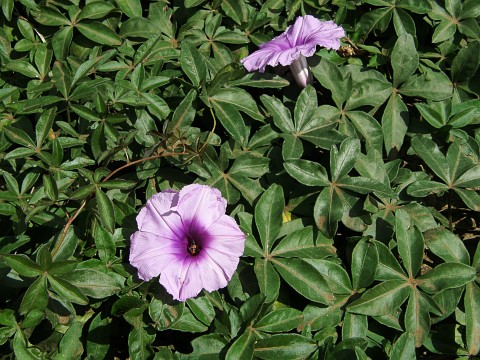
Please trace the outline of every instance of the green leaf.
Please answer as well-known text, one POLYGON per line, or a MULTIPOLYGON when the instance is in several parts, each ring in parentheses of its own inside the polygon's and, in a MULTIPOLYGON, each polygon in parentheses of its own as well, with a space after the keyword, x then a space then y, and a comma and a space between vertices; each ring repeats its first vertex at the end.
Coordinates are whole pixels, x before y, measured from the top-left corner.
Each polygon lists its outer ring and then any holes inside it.
POLYGON ((269 303, 274 301, 278 297, 280 286, 280 279, 278 273, 274 269, 270 261, 260 258, 256 258, 255 261, 254 271, 258 282, 261 293, 265 295, 265 301, 269 303))
POLYGON ((111 335, 113 326, 111 322, 111 318, 106 315, 106 311, 102 311, 97 313, 97 314, 90 323, 88 330, 86 346, 86 351, 87 357, 91 358, 96 359, 106 358, 109 352, 111 341, 111 335))
POLYGON ((71 43, 73 38, 74 28, 73 26, 66 26, 57 31, 53 36, 52 41, 52 46, 55 55, 58 60, 64 60, 68 56, 71 43))
POLYGON ((395 193, 387 186, 373 179, 368 178, 364 177, 343 177, 337 181, 336 186, 343 188, 362 194, 374 193, 381 197, 394 198, 396 197, 395 193))
POLYGON ((414 40, 411 34, 404 33, 397 39, 391 55, 391 59, 393 71, 393 87, 398 87, 398 85, 408 80, 413 75, 417 68, 419 63, 419 59, 414 40))
MULTIPOLYGON (((183 302, 179 302, 171 304, 164 301, 164 296, 163 299, 159 299, 155 298, 150 302, 149 309, 149 314, 152 319, 155 323, 154 325, 157 330, 163 330, 169 328, 183 318, 185 321, 185 314, 188 314, 192 317, 186 321, 194 323, 197 322, 192 313, 185 306, 183 302)), ((202 327, 205 326, 201 323, 200 323, 202 327)))
POLYGON ((125 37, 152 39, 158 37, 158 29, 154 23, 148 19, 140 17, 135 17, 123 22, 120 31, 120 36, 125 37))
POLYGON ((355 128, 363 137, 367 145, 367 149, 374 148, 381 152, 383 144, 383 134, 382 127, 376 119, 372 116, 362 111, 349 111, 346 115, 353 124, 355 128))
POLYGON ((415 346, 420 347, 428 334, 430 330, 430 320, 428 303, 423 299, 424 295, 419 290, 415 289, 411 289, 411 292, 405 314, 405 327, 408 332, 415 335, 415 346))
POLYGON ((55 276, 48 275, 48 281, 51 286, 56 293, 61 297, 72 302, 80 305, 84 305, 88 304, 88 300, 79 289, 67 281, 55 276))
POLYGON ((16 128, 9 126, 3 127, 3 131, 8 138, 13 142, 31 149, 35 149, 36 148, 35 144, 28 134, 21 129, 16 128))
POLYGON ((50 200, 55 201, 57 200, 58 196, 58 188, 56 183, 52 176, 49 174, 47 174, 43 176, 43 182, 45 194, 50 200))
POLYGON ((34 310, 44 311, 47 306, 48 302, 48 297, 46 277, 44 276, 40 276, 30 285, 28 289, 25 293, 23 297, 22 301, 20 305, 19 312, 22 316, 34 310))
POLYGON ((128 336, 128 349, 131 360, 145 360, 150 358, 153 356, 154 352, 151 346, 156 336, 155 331, 151 327, 147 328, 140 327, 138 328, 133 328, 130 332, 128 336))
POLYGON ((99 299, 106 298, 114 294, 120 290, 120 285, 113 277, 92 268, 82 268, 80 269, 76 269, 62 276, 62 278, 72 284, 77 288, 85 295, 90 297, 99 299))
POLYGON ((55 360, 62 360, 79 359, 83 353, 83 347, 81 339, 82 335, 83 323, 79 321, 75 321, 70 325, 68 329, 63 336, 59 344, 59 353, 55 356, 55 360))
POLYGON ((52 127, 56 113, 56 108, 54 107, 44 111, 39 118, 37 122, 35 127, 36 133, 36 145, 39 149, 47 137, 52 128, 52 127))
POLYGON ((99 1, 94 1, 89 3, 85 4, 77 18, 77 20, 88 19, 99 19, 105 16, 115 9, 115 6, 107 2, 99 1))
POLYGON ((306 358, 318 348, 315 341, 299 334, 276 334, 267 338, 258 340, 254 346, 254 356, 261 359, 280 359, 284 360, 297 359, 302 359, 306 358))
POLYGON ((148 109, 152 114, 156 116, 160 119, 166 119, 170 112, 170 109, 168 105, 160 96, 150 93, 141 93, 141 95, 146 101, 148 105, 148 109))
POLYGON ((253 345, 256 341, 256 337, 254 332, 248 329, 235 340, 226 353, 225 360, 248 360, 252 359, 254 348, 253 350, 253 345))
POLYGON ((131 189, 137 185, 137 182, 132 180, 118 179, 114 179, 116 180, 110 180, 105 182, 101 182, 97 185, 101 187, 101 188, 108 189, 114 189, 127 190, 131 189))
POLYGON ((399 153, 404 141, 405 134, 406 134, 409 122, 409 113, 407 107, 399 94, 393 93, 388 102, 382 117, 382 122, 383 134, 385 142, 385 148, 390 157, 395 157, 399 153))
POLYGON ((261 121, 263 121, 263 115, 259 111, 256 103, 252 96, 246 91, 242 89, 238 88, 230 88, 217 91, 209 98, 210 102, 214 102, 219 105, 227 105, 235 107, 239 111, 241 111, 248 115, 254 119, 261 121))
POLYGON ((351 90, 351 86, 344 78, 344 77, 336 65, 324 58, 322 58, 319 64, 311 68, 312 72, 316 79, 320 82, 322 86, 331 91, 333 100, 338 108, 341 108, 341 106, 348 98, 350 94, 351 90), (350 85, 350 89, 349 90, 348 85, 350 85))
POLYGON ((311 226, 308 226, 291 233, 279 241, 271 253, 271 256, 276 257, 282 257, 286 258, 291 257, 297 257, 305 259, 309 258, 316 259, 324 258, 335 254, 335 249, 331 244, 331 240, 324 237, 316 231, 315 232, 311 226))
POLYGON ((50 7, 42 7, 37 8, 34 13, 35 19, 39 23, 43 25, 50 26, 61 26, 70 25, 71 23, 64 15, 50 7))
POLYGON ((443 194, 444 192, 449 190, 448 185, 434 181, 428 180, 418 180, 407 187, 407 193, 412 196, 419 197, 424 197, 430 194, 443 194))
POLYGON ((410 292, 409 284, 405 281, 401 280, 387 280, 366 291, 361 297, 350 304, 346 309, 350 312, 372 316, 377 316, 389 314, 402 305, 408 297, 410 292))
POLYGON ((354 248, 352 253, 351 268, 352 280, 354 289, 358 290, 370 286, 374 279, 378 261, 378 253, 376 249, 375 244, 365 239, 361 239, 354 248))
POLYGON ((338 221, 343 217, 343 206, 341 198, 340 198, 338 189, 331 187, 325 187, 317 198, 314 207, 314 214, 315 222, 319 230, 326 236, 333 236, 336 231, 338 221))
POLYGON ((450 178, 448 164, 445 157, 436 144, 431 140, 425 137, 414 137, 411 142, 412 147, 417 154, 438 177, 443 180, 446 185, 450 184, 451 180, 450 178))
POLYGON ((185 41, 182 45, 180 57, 180 64, 182 69, 188 77, 194 86, 198 88, 202 84, 206 82, 207 78, 207 68, 204 60, 197 48, 190 44, 185 41))
MULTIPOLYGON (((277 75, 268 73, 261 73, 256 72, 252 73, 249 73, 240 79, 229 82, 231 86, 247 86, 257 88, 280 88, 290 85, 289 81, 277 75)), ((264 94, 260 97, 265 96, 264 94)))
POLYGON ((476 190, 469 190, 456 188, 454 189, 457 194, 469 208, 475 211, 480 211, 480 197, 476 190))
POLYGON ((277 258, 272 261, 276 269, 284 280, 296 291, 307 299, 324 304, 331 304, 335 298, 331 291, 330 287, 320 273, 311 265, 303 260, 294 258, 286 259, 277 258))
POLYGON ((456 82, 468 81, 474 76, 478 69, 480 61, 480 46, 478 42, 472 42, 468 44, 468 46, 463 48, 459 50, 457 54, 453 60, 451 66, 451 73, 452 79, 456 82))
POLYGON ((192 123, 195 117, 196 113, 194 106, 194 102, 198 93, 192 89, 188 93, 183 99, 180 104, 176 108, 173 114, 172 119, 168 124, 167 131, 174 134, 184 128, 188 128, 192 123))
POLYGON ((446 262, 458 262, 466 265, 470 264, 470 257, 468 251, 460 238, 456 235, 445 229, 437 228, 426 231, 424 234, 425 241, 428 248, 436 255, 446 262))
POLYGON ((415 339, 414 335, 409 332, 404 332, 395 342, 392 347, 390 358, 397 360, 408 360, 416 358, 415 347, 415 339))
POLYGON ((476 272, 473 267, 459 263, 444 263, 437 266, 425 274, 416 279, 421 289, 430 294, 434 294, 442 290, 460 287, 474 280, 475 278, 476 272))
POLYGON ((456 25, 454 21, 453 23, 453 19, 451 20, 445 19, 447 20, 442 20, 435 28, 434 32, 432 36, 432 41, 433 43, 437 43, 445 41, 451 38, 452 38, 456 31, 456 25))
POLYGON ((359 314, 355 314, 346 312, 344 316, 342 327, 342 339, 365 338, 367 334, 368 327, 367 316, 359 314))
POLYGON ((45 43, 42 43, 44 44, 38 46, 36 51, 34 61, 35 59, 35 64, 39 72, 40 78, 42 81, 46 77, 50 70, 50 65, 52 60, 52 56, 53 54, 52 50, 48 49, 45 43))
MULTIPOLYGON (((85 76, 97 65, 101 62, 103 61, 107 61, 110 57, 114 55, 115 51, 113 49, 112 51, 104 53, 104 54, 97 57, 89 60, 81 64, 77 69, 71 82, 72 87, 80 78, 81 78, 85 76)), ((89 88, 92 89, 92 83, 88 84, 89 83, 86 83, 89 88)), ((76 88, 79 89, 80 87, 76 88)))
POLYGON ((330 182, 328 179, 328 175, 325 168, 321 165, 315 162, 307 160, 299 159, 295 159, 293 160, 289 160, 284 163, 285 170, 289 173, 288 174, 301 183, 308 186, 329 186, 330 182))
POLYGON ((35 277, 42 274, 43 270, 39 265, 31 260, 25 255, 20 254, 18 255, 3 255, 2 257, 5 262, 14 270, 19 274, 26 277, 35 277))
POLYGON ((459 178, 455 180, 454 185, 459 187, 470 188, 476 188, 480 187, 480 165, 477 165, 465 171, 459 178))
POLYGON ((245 125, 245 121, 239 111, 233 106, 229 104, 223 103, 219 103, 212 101, 211 103, 216 115, 226 130, 234 139, 242 144, 246 144, 248 140, 249 128, 245 125))
POLYGON ((451 81, 445 73, 426 69, 424 74, 420 75, 415 75, 409 78, 398 91, 400 94, 411 97, 419 97, 431 100, 440 101, 452 97, 453 93, 453 86, 451 81))
POLYGON ((424 119, 434 127, 438 129, 442 127, 446 124, 448 120, 435 108, 429 104, 421 103, 414 103, 415 107, 417 108, 424 119))
POLYGON ((295 105, 294 111, 294 115, 295 131, 299 132, 308 126, 311 119, 314 114, 314 112, 318 105, 317 99, 317 95, 315 89, 309 84, 300 94, 295 105))
POLYGON ((467 350, 470 355, 474 356, 480 352, 480 337, 477 335, 480 334, 480 288, 475 282, 471 282, 467 284, 465 291, 464 303, 465 311, 466 335, 467 350))
POLYGON ((273 311, 267 314, 254 324, 254 328, 259 331, 268 332, 287 332, 291 330, 296 328, 303 320, 303 316, 302 312, 296 309, 292 308, 282 308, 273 311))
POLYGON ((355 163, 357 157, 360 152, 360 141, 355 138, 346 138, 340 145, 339 149, 333 146, 330 153, 330 161, 331 175, 332 181, 337 181, 346 175, 352 170, 355 163))
POLYGON ((102 23, 94 21, 90 21, 86 20, 78 23, 75 26, 84 36, 93 41, 100 44, 112 46, 120 46, 122 43, 122 39, 112 30, 108 27, 102 23))
POLYGON ((398 6, 393 12, 393 22, 396 34, 399 35, 410 34, 414 37, 416 34, 416 29, 415 22, 407 11, 405 11, 398 6))
POLYGON ((118 5, 118 6, 122 12, 130 18, 139 17, 143 16, 142 15, 142 6, 140 0, 115 0, 118 5))
POLYGON ((188 299, 187 304, 190 309, 197 319, 198 319, 204 324, 209 326, 215 317, 215 311, 213 306, 210 300, 205 296, 200 296, 200 297, 188 299))
POLYGON ((348 274, 344 268, 333 261, 320 259, 304 259, 302 260, 311 265, 325 280, 330 288, 330 290, 333 294, 337 294, 348 295, 352 293, 352 289, 350 279, 348 274))
POLYGON ((395 228, 398 250, 403 262, 403 264, 408 274, 411 279, 415 278, 423 263, 424 247, 424 240, 422 235, 416 226, 413 225, 411 220, 406 211, 402 209, 398 209, 395 213, 395 228))
POLYGON ((243 22, 247 20, 247 15, 248 11, 244 2, 240 0, 222 0, 221 5, 222 9, 228 17, 229 17, 239 25, 243 22))
POLYGON ((282 222, 282 214, 284 206, 284 197, 282 188, 274 183, 263 194, 255 207, 255 222, 263 248, 266 253, 270 253, 273 243, 280 231, 282 222))
POLYGON ((112 202, 104 192, 97 186, 95 189, 95 195, 97 202, 98 215, 100 220, 102 224, 106 229, 108 231, 113 234, 115 227, 115 220, 114 207, 112 202))
POLYGON ((270 97, 266 95, 261 95, 260 98, 262 102, 267 109, 270 113, 273 118, 274 123, 282 132, 287 133, 291 133, 295 132, 294 124, 293 123, 290 112, 283 104, 282 102, 274 97, 270 97))
POLYGON ((378 241, 374 240, 373 243, 375 244, 378 254, 378 264, 375 277, 378 280, 399 280, 408 281, 402 268, 395 257, 389 249, 382 243, 378 241))

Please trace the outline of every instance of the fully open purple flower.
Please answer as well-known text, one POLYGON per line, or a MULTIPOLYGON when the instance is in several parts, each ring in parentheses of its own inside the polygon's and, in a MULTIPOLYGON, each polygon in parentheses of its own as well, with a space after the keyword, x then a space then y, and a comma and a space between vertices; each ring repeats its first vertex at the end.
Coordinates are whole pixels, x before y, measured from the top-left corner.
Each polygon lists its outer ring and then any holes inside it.
POLYGON ((345 33, 343 29, 332 21, 322 21, 310 15, 302 17, 298 17, 293 25, 288 27, 284 33, 268 42, 260 45, 260 49, 254 52, 241 60, 242 63, 248 71, 258 70, 264 73, 266 65, 275 66, 279 64, 285 66, 289 65, 292 72, 299 86, 304 87, 312 82, 312 76, 306 61, 306 57, 310 57, 315 53, 317 44, 328 49, 338 49, 340 46, 340 38, 344 37, 345 33))
POLYGON ((160 274, 160 282, 175 299, 182 301, 196 296, 203 289, 210 292, 226 286, 238 266, 239 258, 243 253, 245 237, 233 218, 225 214, 226 208, 226 201, 218 190, 209 186, 193 184, 184 187, 181 191, 167 190, 152 196, 137 217, 138 231, 131 236, 130 263, 137 268, 139 277, 146 281, 160 274))

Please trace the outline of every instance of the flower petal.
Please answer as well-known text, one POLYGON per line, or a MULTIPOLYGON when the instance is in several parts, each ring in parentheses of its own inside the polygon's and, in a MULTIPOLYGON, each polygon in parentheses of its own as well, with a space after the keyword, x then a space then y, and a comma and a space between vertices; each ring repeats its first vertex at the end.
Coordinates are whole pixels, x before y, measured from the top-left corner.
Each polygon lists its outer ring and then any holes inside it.
POLYGON ((308 15, 304 17, 298 17, 293 25, 288 27, 283 34, 259 46, 260 49, 240 60, 244 66, 249 71, 258 70, 263 73, 267 65, 274 66, 280 64, 284 66, 290 65, 294 61, 302 55, 309 57, 315 53, 317 44, 330 49, 338 49, 340 46, 340 38, 344 37, 345 33, 343 29, 332 21, 323 21, 319 20, 313 16, 308 15))
POLYGON ((219 218, 225 214, 226 208, 226 201, 218 190, 209 186, 203 185, 193 184, 184 187, 180 192, 180 195, 177 210, 181 217, 185 228, 188 228, 188 232, 201 233, 212 224, 216 222, 219 218))
POLYGON ((160 284, 164 286, 167 291, 177 300, 184 301, 190 298, 197 296, 203 288, 203 284, 199 274, 207 270, 197 265, 197 258, 187 256, 183 261, 176 266, 169 266, 163 271, 160 277, 160 284))
POLYGON ((186 251, 184 243, 147 232, 137 231, 130 238, 131 243, 129 261, 132 265, 138 269, 139 277, 143 280, 147 281, 154 277, 158 276, 166 267, 175 267, 175 263, 181 262, 183 258, 187 257, 186 251))
POLYGON ((311 52, 311 48, 315 49, 316 45, 322 46, 328 49, 338 49, 340 46, 340 39, 345 36, 345 32, 342 27, 338 26, 332 21, 321 21, 312 16, 308 15, 306 17, 298 17, 289 36, 290 41, 294 43, 297 46, 302 46, 306 47, 301 52, 307 57, 313 55, 313 52, 309 55, 305 52, 311 52))
POLYGON ((203 249, 207 251, 214 250, 226 254, 230 256, 239 257, 243 255, 244 249, 245 235, 239 228, 234 219, 227 215, 224 215, 214 224, 208 228, 208 234, 206 234, 202 243, 203 249))
POLYGON ((147 202, 146 206, 142 209, 137 217, 137 224, 140 231, 144 231, 156 234, 160 234, 173 240, 175 233, 179 237, 183 234, 180 230, 182 227, 180 216, 176 213, 172 211, 172 207, 176 206, 179 198, 179 192, 171 190, 166 190, 152 196, 147 202))

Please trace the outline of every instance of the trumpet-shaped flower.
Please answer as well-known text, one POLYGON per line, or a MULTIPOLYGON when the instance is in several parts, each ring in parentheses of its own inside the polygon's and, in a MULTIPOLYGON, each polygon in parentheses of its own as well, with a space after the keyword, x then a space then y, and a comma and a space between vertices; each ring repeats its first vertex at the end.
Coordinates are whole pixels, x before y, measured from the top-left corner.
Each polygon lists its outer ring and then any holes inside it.
POLYGON ((295 79, 298 85, 304 87, 312 82, 312 76, 305 57, 310 57, 315 53, 317 44, 328 49, 338 49, 340 46, 340 38, 344 37, 345 33, 343 29, 332 21, 323 21, 319 20, 313 16, 308 15, 303 17, 298 17, 293 25, 288 27, 284 33, 275 38, 270 41, 260 45, 260 49, 254 52, 240 61, 248 71, 258 70, 263 73, 267 65, 274 66, 280 64, 284 66, 289 65, 295 79))
POLYGON ((184 301, 197 295, 203 289, 210 292, 225 287, 234 273, 239 263, 239 257, 243 254, 245 237, 233 218, 225 214, 226 208, 226 201, 217 189, 203 185, 194 184, 186 186, 181 191, 167 190, 152 196, 137 217, 138 230, 131 236, 130 263, 137 268, 139 277, 146 281, 160 275, 160 283, 177 300, 184 301))

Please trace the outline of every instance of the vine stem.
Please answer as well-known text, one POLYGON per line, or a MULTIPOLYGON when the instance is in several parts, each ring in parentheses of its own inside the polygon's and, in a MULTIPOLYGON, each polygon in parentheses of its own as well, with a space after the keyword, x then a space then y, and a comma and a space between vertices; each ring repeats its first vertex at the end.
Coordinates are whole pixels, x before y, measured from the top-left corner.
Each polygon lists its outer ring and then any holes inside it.
MULTIPOLYGON (((66 237, 68 231, 73 222, 78 216, 85 207, 87 203, 87 199, 82 201, 80 206, 72 216, 68 218, 67 222, 64 227, 60 237, 51 253, 53 258, 57 254, 61 247, 66 237)), ((120 171, 128 167, 147 161, 153 160, 159 158, 178 155, 187 155, 187 152, 175 152, 173 153, 163 153, 144 158, 137 160, 129 162, 126 164, 121 166, 113 171, 107 176, 101 182, 106 182, 113 176, 120 171)))

